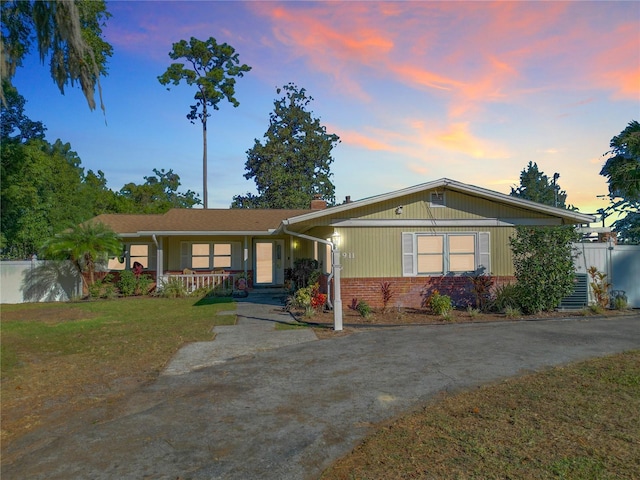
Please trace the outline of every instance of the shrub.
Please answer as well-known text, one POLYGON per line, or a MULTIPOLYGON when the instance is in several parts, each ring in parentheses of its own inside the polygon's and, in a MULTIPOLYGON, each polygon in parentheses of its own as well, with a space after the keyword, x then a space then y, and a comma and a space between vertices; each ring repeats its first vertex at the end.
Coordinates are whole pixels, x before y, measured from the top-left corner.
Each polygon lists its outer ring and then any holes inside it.
POLYGON ((118 288, 122 296, 133 296, 136 292, 137 284, 137 280, 133 272, 129 270, 125 270, 120 273, 120 277, 117 283, 118 288))
POLYGON ((468 308, 467 306, 467 312, 469 315, 471 319, 473 319, 477 318, 480 313, 480 310, 476 308, 472 308, 470 305, 468 308))
POLYGON ((507 306, 504 311, 507 318, 516 318, 521 316, 522 314, 521 310, 517 307, 515 307, 507 306))
POLYGON ((382 282, 380 285, 381 290, 383 309, 382 307, 382 312, 387 312, 387 307, 389 303, 392 299, 394 295, 390 282, 382 282))
POLYGON ((518 293, 515 285, 509 283, 495 288, 494 299, 491 306, 493 311, 504 312, 507 307, 518 308, 518 293))
POLYGON ((606 280, 607 274, 604 273, 597 270, 596 266, 591 266, 587 271, 592 280, 590 284, 593 293, 597 304, 606 309, 610 305, 609 290, 611 284, 606 280))
POLYGON ((178 298, 187 297, 189 293, 181 280, 177 278, 172 278, 164 283, 159 290, 159 295, 166 298, 178 298))
POLYGON ((359 301, 357 305, 356 309, 363 318, 368 318, 371 314, 371 307, 364 301, 359 301))
POLYGON ((594 304, 589 305, 589 311, 594 314, 601 314, 605 312, 605 308, 600 305, 601 304, 596 303, 594 304))
POLYGON ((147 274, 142 274, 137 277, 137 289, 136 294, 147 295, 154 280, 147 274))
POLYGON ((574 287, 575 271, 573 260, 572 243, 578 241, 580 236, 573 226, 543 227, 517 226, 516 235, 509 240, 513 254, 518 302, 524 313, 528 314, 555 309, 563 298, 572 293, 574 287))
POLYGON ((436 289, 430 297, 428 302, 431 309, 435 314, 444 316, 448 316, 452 309, 452 305, 451 298, 447 295, 441 295, 436 289))
POLYGON ((626 294, 622 291, 616 291, 612 293, 612 308, 619 310, 623 310, 627 308, 628 304, 628 300, 626 294))
POLYGON ((294 266, 291 272, 291 279, 299 289, 314 285, 318 280, 321 274, 318 261, 310 258, 302 258, 294 261, 294 266))
POLYGON ((303 288, 298 289, 288 303, 288 307, 293 307, 304 308, 305 312, 305 316, 312 316, 316 310, 323 308, 327 299, 327 295, 320 293, 318 284, 316 284, 303 288))
POLYGON ((469 277, 472 283, 472 287, 475 300, 475 304, 476 308, 483 312, 488 311, 491 305, 491 290, 494 284, 494 280, 490 276, 484 275, 476 275, 469 277))
POLYGON ((89 297, 92 298, 114 298, 116 295, 116 291, 115 287, 112 283, 113 279, 113 274, 107 274, 101 279, 96 280, 93 284, 89 285, 88 289, 89 297))
POLYGON ((133 271, 129 270, 125 270, 120 273, 120 277, 117 283, 118 291, 119 289, 121 296, 146 295, 152 282, 151 278, 145 274, 137 274, 133 271))

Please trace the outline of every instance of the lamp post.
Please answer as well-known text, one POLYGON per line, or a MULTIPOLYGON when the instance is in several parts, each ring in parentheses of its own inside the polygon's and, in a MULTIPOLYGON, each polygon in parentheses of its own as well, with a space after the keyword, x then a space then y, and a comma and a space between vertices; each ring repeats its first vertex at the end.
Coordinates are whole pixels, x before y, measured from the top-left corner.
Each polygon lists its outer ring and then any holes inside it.
POLYGON ((340 271, 341 271, 339 246, 340 236, 339 232, 334 232, 331 238, 332 248, 332 268, 334 276, 334 300, 333 304, 334 310, 334 331, 343 331, 342 305, 341 296, 341 290, 340 271))

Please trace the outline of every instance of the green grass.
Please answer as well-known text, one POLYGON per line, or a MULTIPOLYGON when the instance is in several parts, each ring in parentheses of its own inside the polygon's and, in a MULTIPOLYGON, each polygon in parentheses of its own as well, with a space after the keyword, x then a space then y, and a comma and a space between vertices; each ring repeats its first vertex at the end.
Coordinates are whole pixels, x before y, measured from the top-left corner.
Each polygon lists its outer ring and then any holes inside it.
POLYGON ((640 350, 556 368, 441 398, 417 412, 395 420, 376 431, 350 454, 339 461, 323 474, 322 480, 355 479, 439 479, 443 478, 478 479, 514 478, 523 479, 636 479, 640 469, 640 350))
POLYGON ((281 323, 279 322, 275 324, 275 330, 277 331, 290 330, 295 330, 305 328, 311 328, 309 324, 303 322, 281 323))
POLYGON ((216 325, 234 324, 235 316, 217 316, 218 311, 236 309, 230 299, 220 298, 196 300, 192 298, 174 299, 152 298, 137 298, 112 301, 102 301, 71 303, 3 305, 0 328, 2 352, 2 376, 10 375, 13 369, 30 356, 59 356, 88 353, 95 353, 105 357, 115 357, 151 348, 174 350, 183 343, 214 338, 211 329, 216 325), (135 342, 134 352, 128 351, 135 342))
POLYGON ((235 305, 230 298, 180 298, 174 299, 141 297, 112 300, 60 303, 5 305, 1 306, 0 343, 2 414, 2 432, 3 442, 28 431, 58 409, 82 407, 120 393, 123 378, 130 384, 140 384, 155 378, 179 348, 189 342, 214 340, 213 326, 235 323, 235 305), (232 314, 219 315, 219 311, 232 314))

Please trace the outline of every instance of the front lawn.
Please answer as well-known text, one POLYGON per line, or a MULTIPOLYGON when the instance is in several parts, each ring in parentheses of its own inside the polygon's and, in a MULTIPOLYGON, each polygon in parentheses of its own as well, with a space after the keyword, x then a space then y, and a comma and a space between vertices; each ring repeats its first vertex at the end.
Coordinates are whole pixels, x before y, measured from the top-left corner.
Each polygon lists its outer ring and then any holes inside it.
POLYGON ((579 480, 636 479, 640 469, 640 350, 555 368, 542 372, 511 379, 452 395, 444 394, 416 412, 382 426, 351 453, 337 462, 321 476, 322 480, 379 479, 572 479, 579 480))
POLYGON ((172 299, 142 297, 115 300, 60 303, 46 303, 2 305, 0 326, 2 378, 1 392, 2 404, 2 442, 4 448, 9 441, 37 427, 54 414, 59 417, 87 407, 122 394, 135 386, 154 379, 180 347, 187 343, 214 339, 212 328, 217 325, 229 325, 235 322, 235 313, 218 316, 218 312, 235 311, 235 305, 230 298, 195 299, 191 298, 172 299))

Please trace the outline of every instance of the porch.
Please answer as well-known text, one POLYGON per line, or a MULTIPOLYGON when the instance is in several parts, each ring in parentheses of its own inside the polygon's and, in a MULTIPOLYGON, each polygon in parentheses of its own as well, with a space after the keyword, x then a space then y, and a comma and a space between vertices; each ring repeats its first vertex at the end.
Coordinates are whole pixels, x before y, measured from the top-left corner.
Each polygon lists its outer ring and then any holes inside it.
POLYGON ((157 277, 157 284, 160 288, 165 285, 175 282, 179 284, 188 292, 194 292, 200 290, 212 291, 220 295, 228 295, 237 290, 248 290, 249 286, 244 273, 220 272, 203 272, 189 271, 186 269, 182 272, 167 272, 157 277))

